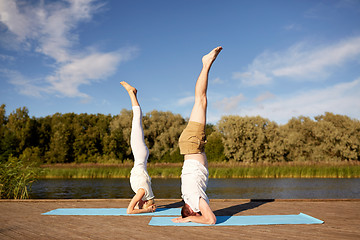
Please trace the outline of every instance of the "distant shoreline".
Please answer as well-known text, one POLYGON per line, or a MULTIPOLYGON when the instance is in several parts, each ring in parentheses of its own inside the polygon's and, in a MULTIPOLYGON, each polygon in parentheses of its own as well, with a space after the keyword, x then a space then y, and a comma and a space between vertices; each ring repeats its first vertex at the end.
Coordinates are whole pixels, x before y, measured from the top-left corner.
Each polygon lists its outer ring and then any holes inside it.
MULTIPOLYGON (((360 163, 322 163, 318 164, 314 163, 286 163, 264 164, 248 164, 227 162, 225 163, 209 163, 209 177, 212 178, 360 178, 360 163)), ((38 179, 55 178, 129 178, 132 165, 131 161, 120 164, 96 164, 92 163, 82 164, 65 164, 43 165, 41 168, 42 172, 38 179)), ((181 174, 182 163, 148 163, 148 169, 149 175, 153 178, 180 178, 181 174)))

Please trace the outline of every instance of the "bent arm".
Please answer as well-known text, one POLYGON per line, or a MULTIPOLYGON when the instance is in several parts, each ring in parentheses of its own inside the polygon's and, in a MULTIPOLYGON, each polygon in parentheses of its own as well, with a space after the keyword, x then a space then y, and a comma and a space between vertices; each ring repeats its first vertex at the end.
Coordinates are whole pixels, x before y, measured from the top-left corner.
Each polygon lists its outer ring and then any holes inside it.
POLYGON ((181 218, 181 217, 173 219, 174 222, 193 222, 197 223, 208 224, 212 225, 216 223, 216 217, 210 207, 208 203, 202 198, 200 198, 199 203, 199 207, 202 215, 196 216, 190 216, 185 218, 181 218))
POLYGON ((141 213, 154 212, 156 208, 154 207, 156 206, 152 205, 147 208, 139 209, 135 209, 136 204, 142 199, 145 194, 145 190, 141 188, 140 188, 130 202, 127 209, 127 214, 136 214, 141 213))

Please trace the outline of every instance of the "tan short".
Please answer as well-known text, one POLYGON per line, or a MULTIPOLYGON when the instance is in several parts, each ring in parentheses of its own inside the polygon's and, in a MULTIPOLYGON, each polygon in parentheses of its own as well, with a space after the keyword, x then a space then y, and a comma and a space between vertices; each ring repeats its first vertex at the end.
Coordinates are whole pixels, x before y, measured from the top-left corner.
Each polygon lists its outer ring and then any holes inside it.
POLYGON ((182 155, 189 154, 195 154, 204 152, 205 145, 207 141, 206 140, 205 129, 205 125, 201 123, 190 121, 186 127, 183 131, 179 139, 179 144, 180 152, 182 155))

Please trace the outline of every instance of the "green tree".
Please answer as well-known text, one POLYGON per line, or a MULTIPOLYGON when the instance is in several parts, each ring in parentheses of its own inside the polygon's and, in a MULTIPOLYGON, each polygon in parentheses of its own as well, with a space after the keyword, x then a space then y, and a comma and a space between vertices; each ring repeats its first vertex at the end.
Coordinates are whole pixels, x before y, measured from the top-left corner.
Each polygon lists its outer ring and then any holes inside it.
POLYGON ((103 142, 105 137, 110 134, 110 129, 109 127, 111 119, 110 115, 106 116, 102 114, 96 114, 98 115, 90 114, 81 114, 75 116, 73 123, 74 133, 74 142, 73 146, 74 152, 75 162, 97 162, 98 159, 100 159, 104 152, 103 142))
POLYGON ((17 142, 16 143, 15 135, 8 131, 7 128, 7 119, 6 115, 5 104, 0 105, 0 163, 5 162, 7 161, 10 155, 15 154, 16 150, 17 142))
POLYGON ((9 115, 8 120, 6 125, 6 129, 11 137, 9 138, 13 138, 16 143, 15 155, 18 156, 28 147, 30 147, 35 143, 31 141, 37 137, 35 137, 36 131, 34 121, 31 120, 28 114, 28 109, 25 107, 21 108, 18 108, 9 115))
POLYGON ((45 116, 47 117, 38 118, 37 121, 37 126, 38 142, 38 146, 40 153, 41 163, 45 163, 46 162, 45 158, 46 154, 50 151, 50 145, 52 130, 52 116, 45 116))
POLYGON ((301 116, 297 118, 292 118, 287 124, 282 127, 282 130, 286 132, 286 137, 284 141, 285 148, 287 149, 288 153, 287 157, 288 161, 299 161, 303 162, 309 160, 313 160, 316 152, 316 142, 314 136, 314 131, 316 123, 308 117, 301 116))
POLYGON ((95 132, 94 131, 94 127, 95 123, 92 115, 84 114, 76 115, 73 120, 73 127, 74 141, 73 145, 74 157, 74 161, 78 163, 87 162, 94 162, 99 153, 98 149, 96 147, 96 141, 98 140, 95 132))
POLYGON ((314 118, 317 120, 318 127, 315 129, 314 134, 318 142, 319 147, 322 153, 326 157, 325 161, 355 161, 360 160, 360 120, 350 119, 349 117, 341 115, 336 115, 328 112, 324 114, 326 115, 321 115, 314 118))
POLYGON ((280 162, 291 161, 288 157, 289 153, 289 149, 288 149, 286 144, 287 138, 287 132, 282 127, 277 125, 278 124, 271 123, 267 128, 267 137, 268 135, 267 143, 268 145, 265 162, 273 163, 276 162, 280 162))
POLYGON ((51 131, 51 135, 50 139, 49 150, 46 154, 46 159, 48 163, 67 163, 74 162, 74 158, 73 147, 74 139, 72 122, 75 115, 74 113, 70 113, 64 114, 57 113, 52 116, 51 131))
POLYGON ((115 129, 108 135, 104 137, 103 142, 104 147, 103 148, 104 155, 109 159, 122 162, 127 158, 128 158, 126 154, 125 154, 128 148, 128 144, 125 141, 121 129, 115 129))
POLYGON ((132 154, 130 144, 130 139, 132 119, 132 111, 130 110, 122 109, 119 115, 115 116, 110 123, 110 135, 105 140, 106 144, 106 148, 105 152, 111 156, 116 156, 114 157, 122 160, 126 159, 132 159, 132 154))
POLYGON ((167 161, 168 155, 174 160, 183 159, 177 154, 179 153, 178 146, 178 141, 179 137, 185 126, 185 121, 180 114, 174 114, 170 112, 163 112, 154 110, 153 112, 147 113, 143 120, 144 124, 144 133, 146 142, 150 152, 149 161, 154 160, 167 161))
POLYGON ((258 116, 254 117, 225 116, 219 121, 218 126, 219 130, 223 137, 224 149, 225 156, 229 159, 248 163, 269 161, 271 156, 270 147, 270 143, 274 137, 271 133, 274 135, 275 128, 277 128, 276 124, 258 116))
POLYGON ((5 104, 2 104, 0 107, 0 137, 2 138, 4 135, 6 125, 7 121, 6 112, 5 108, 6 108, 5 104))
POLYGON ((226 158, 224 154, 224 146, 222 140, 222 135, 217 131, 213 131, 212 133, 207 136, 207 143, 205 146, 205 151, 207 158, 209 162, 218 162, 226 160, 226 158))

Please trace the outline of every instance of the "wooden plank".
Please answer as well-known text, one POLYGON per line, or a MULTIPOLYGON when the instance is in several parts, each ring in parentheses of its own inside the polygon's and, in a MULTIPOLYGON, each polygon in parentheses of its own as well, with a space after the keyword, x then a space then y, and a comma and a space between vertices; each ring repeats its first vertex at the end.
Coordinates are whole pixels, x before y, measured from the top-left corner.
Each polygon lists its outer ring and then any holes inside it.
MULTIPOLYGON (((151 217, 141 216, 49 216, 40 214, 58 208, 111 208, 126 207, 130 199, 91 199, 89 200, 0 200, 0 239, 193 239, 288 239, 360 239, 360 199, 328 200, 311 200, 307 199, 293 200, 270 200, 264 201, 244 199, 219 199, 211 200, 211 207, 217 215, 263 215, 296 214, 302 212, 326 222, 320 225, 280 225, 258 226, 231 226, 191 227, 182 228, 176 227, 157 227, 148 225, 151 217)), ((164 207, 181 207, 181 199, 161 199, 156 201, 157 205, 164 207)))

